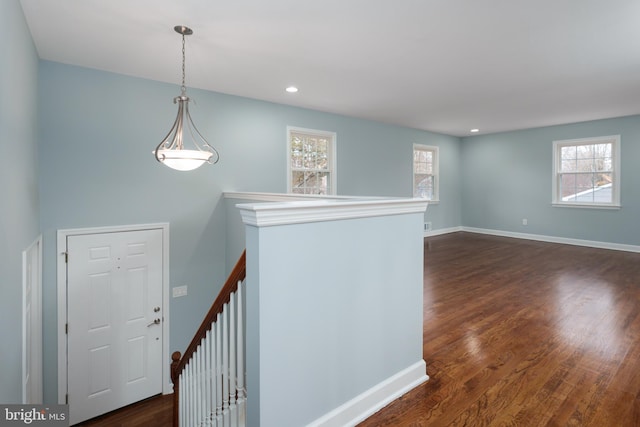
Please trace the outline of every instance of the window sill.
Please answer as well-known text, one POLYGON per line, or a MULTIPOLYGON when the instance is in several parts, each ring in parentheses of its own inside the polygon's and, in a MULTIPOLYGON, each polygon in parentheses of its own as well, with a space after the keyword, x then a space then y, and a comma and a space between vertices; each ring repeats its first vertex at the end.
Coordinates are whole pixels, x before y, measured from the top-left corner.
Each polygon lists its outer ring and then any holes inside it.
POLYGON ((556 202, 552 203, 552 207, 573 208, 596 209, 615 210, 620 210, 622 205, 614 205, 616 204, 608 205, 582 204, 564 203, 555 203, 556 202))

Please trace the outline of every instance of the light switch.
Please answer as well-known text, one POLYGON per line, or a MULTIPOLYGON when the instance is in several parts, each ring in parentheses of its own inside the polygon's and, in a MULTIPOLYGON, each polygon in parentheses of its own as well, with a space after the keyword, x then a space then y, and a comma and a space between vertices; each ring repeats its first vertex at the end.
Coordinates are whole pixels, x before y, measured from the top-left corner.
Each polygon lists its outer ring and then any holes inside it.
POLYGON ((177 286, 172 288, 174 289, 172 290, 174 299, 175 298, 178 297, 186 296, 187 294, 187 286, 185 285, 181 286, 177 286))

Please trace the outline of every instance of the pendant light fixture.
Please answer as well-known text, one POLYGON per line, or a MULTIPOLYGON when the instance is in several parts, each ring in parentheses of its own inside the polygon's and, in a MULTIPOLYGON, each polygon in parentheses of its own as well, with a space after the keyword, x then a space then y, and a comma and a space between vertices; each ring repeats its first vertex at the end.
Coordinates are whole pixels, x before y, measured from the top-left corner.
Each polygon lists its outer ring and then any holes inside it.
POLYGON ((173 29, 182 36, 182 76, 181 95, 174 98, 173 102, 178 104, 178 113, 172 128, 164 139, 156 148, 154 152, 156 160, 175 170, 186 171, 194 170, 206 162, 213 165, 219 161, 219 152, 209 144, 196 127, 191 118, 189 111, 189 104, 190 98, 186 95, 185 74, 185 36, 194 34, 190 28, 183 26, 177 26, 173 29))

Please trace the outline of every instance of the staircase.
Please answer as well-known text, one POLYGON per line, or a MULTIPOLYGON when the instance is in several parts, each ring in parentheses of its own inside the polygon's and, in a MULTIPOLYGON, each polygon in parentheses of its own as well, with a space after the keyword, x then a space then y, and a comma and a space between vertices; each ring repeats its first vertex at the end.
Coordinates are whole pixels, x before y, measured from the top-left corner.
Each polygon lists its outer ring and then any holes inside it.
POLYGON ((183 427, 244 425, 271 427, 339 427, 354 426, 390 402, 428 379, 422 353, 424 214, 426 202, 420 199, 317 199, 268 202, 258 194, 236 195, 228 201, 229 212, 238 209, 241 215, 228 215, 227 252, 238 253, 246 247, 249 258, 241 257, 184 356, 174 354, 172 368, 175 402, 174 425, 183 427), (246 287, 242 284, 247 271, 251 272, 246 287), (251 398, 247 400, 245 389, 250 389, 251 398), (246 336, 238 336, 246 328, 246 336), (241 202, 256 199, 254 203, 241 202))
POLYGON ((192 340, 182 356, 179 351, 172 354, 171 375, 174 390, 173 427, 192 427, 203 426, 226 427, 242 427, 246 425, 246 406, 244 336, 244 300, 243 296, 246 273, 246 252, 243 252, 192 340))

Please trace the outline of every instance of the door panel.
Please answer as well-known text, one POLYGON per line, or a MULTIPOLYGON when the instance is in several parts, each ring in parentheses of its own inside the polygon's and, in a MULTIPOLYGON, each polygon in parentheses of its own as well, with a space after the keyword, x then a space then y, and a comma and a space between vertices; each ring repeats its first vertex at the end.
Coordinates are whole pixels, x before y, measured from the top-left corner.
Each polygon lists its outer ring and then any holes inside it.
POLYGON ((160 393, 162 389, 162 322, 154 323, 155 319, 162 319, 162 230, 150 230, 67 236, 68 262, 67 266, 68 354, 68 385, 71 425, 160 393))

